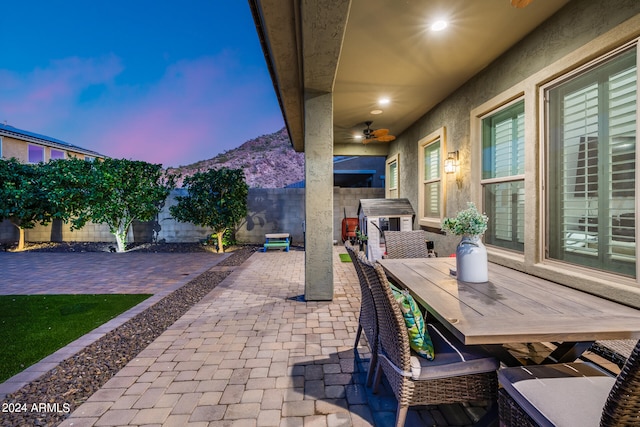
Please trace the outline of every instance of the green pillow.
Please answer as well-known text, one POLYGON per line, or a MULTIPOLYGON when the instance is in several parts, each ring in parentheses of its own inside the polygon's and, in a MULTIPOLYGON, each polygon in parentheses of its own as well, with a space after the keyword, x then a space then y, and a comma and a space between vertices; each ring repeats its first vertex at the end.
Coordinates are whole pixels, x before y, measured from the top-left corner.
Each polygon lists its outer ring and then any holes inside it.
POLYGON ((390 283, 390 286, 395 298, 399 305, 405 321, 409 336, 410 346, 417 354, 429 360, 434 360, 434 347, 425 325, 424 319, 418 305, 408 291, 399 289, 390 283))

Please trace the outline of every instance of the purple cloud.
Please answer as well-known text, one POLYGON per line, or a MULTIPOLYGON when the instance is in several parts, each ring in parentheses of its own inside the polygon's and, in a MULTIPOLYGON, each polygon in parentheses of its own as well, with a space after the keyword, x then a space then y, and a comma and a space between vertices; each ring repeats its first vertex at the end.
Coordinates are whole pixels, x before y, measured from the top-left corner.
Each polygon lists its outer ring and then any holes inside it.
POLYGON ((210 158, 221 152, 238 146, 245 141, 254 137, 279 130, 283 123, 268 76, 264 70, 256 67, 244 67, 231 51, 219 55, 179 61, 168 65, 163 75, 155 81, 140 83, 123 83, 127 70, 126 65, 114 55, 93 59, 69 58, 53 62, 46 68, 22 75, 0 69, 0 89, 4 98, 0 103, 0 120, 7 120, 16 127, 48 135, 112 157, 122 157, 176 166, 210 158))

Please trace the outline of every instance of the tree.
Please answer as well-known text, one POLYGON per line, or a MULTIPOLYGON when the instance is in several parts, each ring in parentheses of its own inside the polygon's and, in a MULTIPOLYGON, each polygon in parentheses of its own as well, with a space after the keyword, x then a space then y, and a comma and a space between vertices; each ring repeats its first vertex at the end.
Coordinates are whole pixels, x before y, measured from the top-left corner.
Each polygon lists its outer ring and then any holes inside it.
POLYGON ((177 220, 181 222, 191 222, 199 226, 211 228, 217 235, 219 252, 224 252, 223 236, 227 229, 234 228, 238 222, 247 215, 247 202, 248 188, 243 171, 239 169, 219 168, 221 169, 211 169, 206 172, 200 172, 185 178, 184 184, 188 192, 188 196, 178 196, 176 205, 170 207, 170 213, 177 220))
POLYGON ((118 252, 125 252, 128 232, 133 220, 146 221, 152 220, 159 211, 161 204, 166 198, 175 184, 176 177, 168 174, 162 169, 162 165, 132 160, 107 158, 93 163, 93 170, 88 183, 91 189, 87 194, 86 216, 96 223, 105 223, 116 239, 118 252))
POLYGON ((16 158, 7 159, 0 159, 0 220, 7 219, 19 230, 18 250, 24 249, 25 236, 24 230, 32 228, 38 223, 45 225, 51 221, 54 208, 49 201, 45 190, 41 185, 43 170, 43 164, 32 165, 20 163, 16 158))
POLYGON ((67 222, 71 222, 71 230, 81 228, 91 219, 89 215, 89 200, 92 189, 92 177, 94 173, 94 164, 83 159, 75 158, 48 161, 44 166, 41 187, 46 193, 53 208, 52 217, 67 222))

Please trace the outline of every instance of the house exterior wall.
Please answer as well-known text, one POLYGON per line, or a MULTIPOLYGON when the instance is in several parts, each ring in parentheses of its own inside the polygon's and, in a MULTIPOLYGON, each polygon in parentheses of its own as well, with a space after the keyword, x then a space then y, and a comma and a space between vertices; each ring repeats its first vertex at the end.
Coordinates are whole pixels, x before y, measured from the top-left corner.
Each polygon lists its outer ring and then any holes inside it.
MULTIPOLYGON (((293 188, 291 189, 250 189, 248 199, 248 215, 239 226, 236 237, 240 243, 259 244, 264 243, 265 233, 286 232, 291 233, 293 245, 303 245, 305 238, 303 230, 305 188, 293 188)), ((154 236, 154 228, 157 233, 157 239, 169 242, 197 242, 207 238, 211 234, 211 230, 188 223, 181 223, 172 219, 169 213, 169 207, 177 202, 174 197, 185 194, 184 190, 179 189, 172 192, 158 217, 158 222, 142 223, 135 221, 128 238, 132 242, 149 242, 154 236)), ((25 232, 26 241, 31 242, 57 241, 96 242, 116 242, 106 225, 89 223, 80 230, 71 231, 69 225, 56 222, 47 226, 38 226, 25 232)), ((341 224, 345 211, 349 217, 357 217, 357 210, 360 199, 384 197, 384 188, 340 188, 334 187, 333 240, 341 243, 341 224)), ((7 220, 0 222, 0 242, 8 243, 17 241, 18 237, 17 229, 7 220)))
POLYGON ((22 162, 27 162, 28 158, 28 145, 25 141, 21 141, 7 136, 2 136, 2 157, 8 159, 15 158, 22 162))
MULTIPOLYGON (((640 299, 637 289, 621 289, 616 279, 595 278, 586 273, 562 272, 543 266, 544 256, 540 243, 542 224, 540 181, 540 166, 543 161, 540 148, 541 119, 538 95, 540 85, 566 73, 569 66, 575 68, 627 42, 640 35, 640 2, 633 0, 617 1, 615 8, 607 0, 582 0, 571 2, 507 52, 417 121, 391 144, 389 156, 398 155, 400 160, 399 179, 403 197, 407 197, 414 207, 419 204, 418 159, 417 143, 420 139, 441 127, 445 127, 447 151, 460 150, 460 169, 457 178, 443 176, 443 185, 447 195, 442 216, 452 216, 472 200, 481 207, 480 166, 481 151, 478 132, 474 133, 474 115, 491 101, 495 101, 495 107, 519 96, 525 96, 526 159, 525 193, 527 197, 525 208, 527 219, 524 256, 515 255, 489 249, 490 260, 575 287, 629 303, 630 297, 634 304, 640 306, 640 299)), ((428 229, 429 239, 434 241, 440 256, 455 252, 458 238, 446 236, 436 229, 428 229)))
MULTIPOLYGON (((21 162, 26 163, 28 162, 28 149, 29 145, 36 145, 44 147, 44 161, 46 162, 51 159, 51 149, 64 151, 66 158, 77 158, 84 159, 86 155, 79 151, 73 150, 73 147, 58 146, 52 147, 44 143, 33 142, 24 140, 10 136, 2 135, 2 157, 6 159, 15 158, 21 162)), ((100 156, 94 154, 85 154, 89 156, 99 158, 100 156)))

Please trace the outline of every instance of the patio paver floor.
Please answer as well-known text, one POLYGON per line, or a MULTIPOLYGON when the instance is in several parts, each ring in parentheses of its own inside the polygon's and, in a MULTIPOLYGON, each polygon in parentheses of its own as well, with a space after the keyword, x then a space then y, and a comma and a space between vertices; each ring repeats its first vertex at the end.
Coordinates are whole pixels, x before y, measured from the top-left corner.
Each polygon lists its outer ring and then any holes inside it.
MULTIPOLYGON (((353 350, 359 307, 359 287, 352 263, 342 263, 338 255, 345 250, 338 245, 334 251, 334 300, 327 302, 306 302, 300 297, 304 292, 304 251, 255 253, 143 351, 66 419, 59 426, 179 425, 187 426, 391 426, 395 421, 396 401, 386 384, 376 396, 364 384, 370 354, 365 341, 361 341, 356 358, 353 350)), ((482 415, 484 408, 442 405, 437 407, 421 407, 410 410, 406 426, 439 425, 471 425, 470 414, 482 415)))

